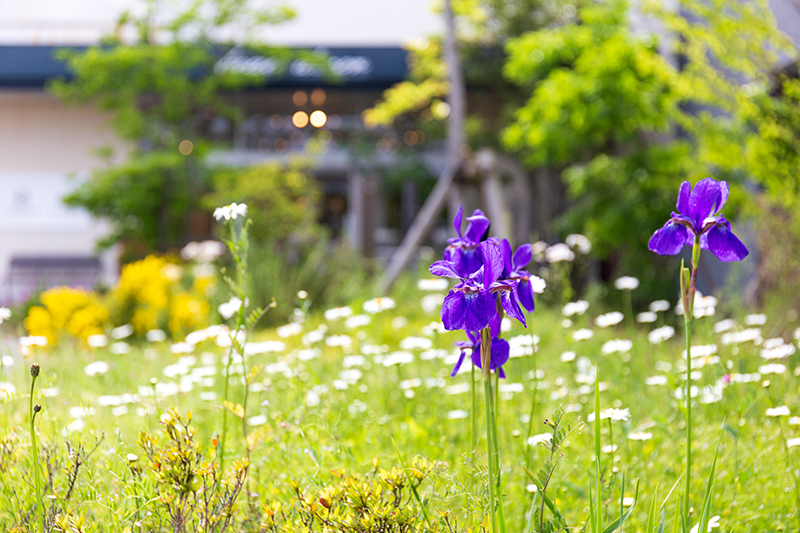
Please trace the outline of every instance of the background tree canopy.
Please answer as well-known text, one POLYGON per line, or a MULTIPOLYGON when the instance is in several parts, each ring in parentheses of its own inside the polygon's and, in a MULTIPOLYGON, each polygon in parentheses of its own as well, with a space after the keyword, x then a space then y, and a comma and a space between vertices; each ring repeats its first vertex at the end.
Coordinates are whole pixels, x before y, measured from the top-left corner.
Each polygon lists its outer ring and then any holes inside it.
MULTIPOLYGON (((204 128, 214 117, 223 117, 235 123, 240 117, 240 111, 224 98, 227 92, 263 82, 261 77, 213 67, 222 48, 238 45, 264 49, 251 40, 256 29, 292 18, 292 10, 280 6, 269 9, 254 9, 249 0, 205 0, 194 2, 185 10, 176 12, 164 1, 150 0, 145 13, 139 19, 125 13, 120 19, 116 33, 99 46, 82 51, 73 50, 60 52, 74 76, 69 80, 56 80, 49 89, 71 103, 91 102, 110 115, 110 122, 117 136, 128 143, 126 154, 106 153, 106 165, 65 200, 67 204, 85 208, 93 215, 110 221, 113 228, 111 235, 99 244, 104 247, 123 240, 139 249, 137 256, 152 249, 162 251, 184 244, 189 238, 189 218, 198 208, 201 197, 210 191, 212 170, 206 160, 211 145, 204 135, 204 128)), ((293 55, 284 49, 270 48, 268 52, 284 66, 293 55)))
MULTIPOLYGON (((672 206, 679 183, 687 179, 693 182, 710 175, 730 182, 733 188, 731 207, 742 207, 743 183, 755 183, 763 187, 767 199, 798 213, 797 135, 798 97, 797 81, 787 76, 773 77, 779 57, 797 57, 791 42, 778 31, 767 1, 739 2, 683 0, 672 10, 663 9, 660 2, 649 2, 642 8, 669 36, 661 43, 658 36, 633 30, 629 5, 621 0, 568 3, 507 2, 505 8, 495 2, 465 1, 462 22, 462 52, 470 95, 470 124, 467 135, 473 148, 490 145, 516 155, 531 171, 532 180, 542 179, 540 172, 555 173, 569 196, 568 207, 554 222, 563 234, 583 231, 594 244, 593 252, 601 259, 613 260, 611 271, 640 275, 648 288, 655 283, 655 266, 645 244, 653 231, 663 224, 663 212, 672 206), (478 57, 494 56, 485 72, 497 77, 488 83, 497 93, 509 96, 490 118, 481 117, 481 93, 487 86, 484 78, 477 74, 478 57), (511 11, 528 22, 518 25, 503 15, 511 11)), ((385 92, 385 99, 365 116, 379 124, 411 117, 431 122, 448 87, 437 39, 411 49, 412 65, 410 80, 385 92)))

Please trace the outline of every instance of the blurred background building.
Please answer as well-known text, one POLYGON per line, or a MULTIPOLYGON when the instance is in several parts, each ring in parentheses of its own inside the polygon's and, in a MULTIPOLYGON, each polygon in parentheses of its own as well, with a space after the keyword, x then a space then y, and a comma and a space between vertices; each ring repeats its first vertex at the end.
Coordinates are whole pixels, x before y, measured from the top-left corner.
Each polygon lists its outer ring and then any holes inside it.
MULTIPOLYGON (((293 61, 285 74, 276 75, 276 63, 269 57, 238 49, 222 51, 215 68, 261 74, 268 83, 230 95, 230 99, 243 113, 245 119, 235 125, 222 117, 210 118, 205 126, 207 137, 229 148, 214 152, 212 161, 238 166, 273 160, 284 162, 297 155, 308 154, 315 131, 328 131, 329 144, 315 155, 314 174, 324 193, 320 217, 336 238, 344 239, 363 254, 387 259, 412 222, 425 195, 419 184, 431 184, 444 166, 442 144, 427 142, 421 130, 370 129, 368 134, 361 114, 380 99, 384 90, 405 79, 408 73, 406 43, 444 30, 441 16, 432 11, 429 0, 398 2, 367 0, 330 1, 294 0, 290 4, 298 13, 294 20, 272 27, 260 37, 270 43, 327 52, 332 80, 313 65, 300 60, 293 61), (417 179, 395 181, 390 194, 375 174, 402 170, 405 177, 416 173, 417 179), (398 155, 398 145, 414 153, 413 165, 398 155)), ((112 284, 118 272, 118 249, 96 254, 95 243, 109 228, 82 211, 64 206, 60 200, 102 163, 97 153, 108 145, 124 153, 125 145, 115 138, 105 116, 90 106, 68 106, 45 89, 49 80, 69 75, 64 64, 56 59, 57 49, 93 46, 114 30, 118 16, 126 9, 142 9, 137 0, 23 1, 0 0, 0 304, 24 300, 39 287, 64 283, 88 286, 112 284)), ((770 0, 779 28, 800 43, 800 7, 792 0, 770 0)), ((539 211, 548 212, 564 200, 533 186, 539 211)), ((659 30, 649 26, 634 13, 632 23, 648 31, 659 30)), ((433 242, 443 242, 449 228, 442 227, 433 242)), ((531 214, 533 226, 541 218, 531 214)))
MULTIPOLYGON (((38 288, 63 283, 88 286, 112 284, 118 270, 116 249, 97 255, 94 243, 108 231, 105 225, 80 210, 65 207, 60 200, 102 163, 97 153, 107 145, 124 150, 103 117, 93 106, 68 106, 45 89, 49 80, 70 75, 55 53, 61 48, 82 48, 99 43, 102 37, 111 33, 122 10, 141 8, 141 2, 116 0, 1 2, 0 7, 0 278, 0 304, 24 300, 38 288)), ((337 237, 348 239, 355 248, 369 254, 388 254, 399 238, 398 231, 387 226, 385 210, 377 209, 377 186, 372 178, 360 171, 353 139, 364 129, 361 113, 374 104, 384 90, 405 78, 407 72, 404 42, 440 31, 441 22, 425 0, 396 3, 361 0, 348 2, 344 11, 339 3, 302 0, 291 2, 299 16, 261 36, 266 42, 327 52, 335 79, 325 78, 318 68, 298 60, 279 78, 274 75, 276 63, 272 59, 235 49, 221 56, 216 68, 263 74, 267 85, 245 91, 231 97, 246 117, 237 127, 221 117, 208 122, 208 137, 232 148, 213 155, 214 161, 242 166, 268 160, 284 161, 304 152, 314 130, 329 130, 332 142, 315 160, 314 172, 323 189, 322 219, 337 237)), ((392 166, 391 143, 403 142, 410 146, 422 141, 416 133, 401 139, 387 131, 388 137, 377 145, 378 165, 392 166)), ((421 154, 435 176, 442 160, 435 146, 432 153, 421 154)), ((416 201, 407 195, 403 224, 414 215, 416 201)))

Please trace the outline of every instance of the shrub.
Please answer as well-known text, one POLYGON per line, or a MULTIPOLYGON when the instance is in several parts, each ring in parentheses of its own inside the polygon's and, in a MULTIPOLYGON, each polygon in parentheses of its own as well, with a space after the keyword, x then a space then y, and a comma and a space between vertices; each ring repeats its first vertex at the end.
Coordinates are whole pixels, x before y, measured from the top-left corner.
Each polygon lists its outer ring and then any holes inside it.
POLYGON ((317 183, 308 178, 300 167, 285 168, 277 163, 265 163, 243 169, 223 169, 212 178, 214 191, 205 197, 205 205, 209 209, 235 202, 248 204, 252 225, 249 231, 251 239, 257 242, 275 242, 284 240, 291 235, 304 232, 316 225, 317 210, 316 206, 321 196, 317 183))

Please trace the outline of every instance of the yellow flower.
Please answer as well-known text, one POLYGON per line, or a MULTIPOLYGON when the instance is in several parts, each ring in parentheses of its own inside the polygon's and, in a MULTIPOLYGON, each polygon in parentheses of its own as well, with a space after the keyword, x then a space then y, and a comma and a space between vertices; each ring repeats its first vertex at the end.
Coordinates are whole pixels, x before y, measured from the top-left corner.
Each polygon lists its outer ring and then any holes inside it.
POLYGON ((48 340, 48 345, 56 344, 67 335, 86 341, 90 335, 102 333, 109 316, 108 310, 99 302, 96 294, 79 288, 57 287, 44 292, 40 298, 43 306, 35 306, 30 309, 25 321, 25 326, 30 335, 45 336, 48 340))
POLYGON ((195 297, 188 293, 183 292, 178 294, 173 298, 170 310, 169 328, 174 336, 180 336, 191 331, 202 328, 206 325, 206 321, 209 311, 209 307, 208 303, 195 297))
POLYGON ((124 266, 117 286, 111 291, 110 300, 114 324, 131 324, 137 334, 142 335, 153 329, 168 329, 173 335, 178 336, 192 330, 202 327, 206 324, 209 308, 204 296, 213 282, 213 277, 199 277, 195 279, 191 292, 183 292, 179 287, 184 272, 182 268, 167 258, 151 255, 142 260, 124 266))

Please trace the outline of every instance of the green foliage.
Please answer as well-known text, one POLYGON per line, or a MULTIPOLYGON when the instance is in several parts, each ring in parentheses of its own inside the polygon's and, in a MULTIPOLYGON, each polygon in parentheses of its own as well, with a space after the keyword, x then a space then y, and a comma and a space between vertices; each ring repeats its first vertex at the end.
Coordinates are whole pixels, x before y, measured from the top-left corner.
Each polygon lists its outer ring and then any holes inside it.
MULTIPOLYGON (((197 208, 200 197, 209 190, 209 170, 206 158, 209 146, 203 134, 209 121, 220 116, 235 123, 241 112, 225 100, 224 93, 264 81, 257 75, 213 68, 222 49, 235 45, 248 45, 259 28, 291 17, 293 12, 283 7, 267 9, 255 8, 250 0, 199 0, 177 10, 165 0, 148 0, 143 13, 138 18, 126 12, 119 20, 117 30, 104 44, 81 51, 61 51, 60 58, 65 61, 72 75, 71 79, 51 82, 49 89, 69 103, 94 103, 100 111, 110 113, 110 122, 117 136, 127 143, 124 154, 109 158, 109 167, 98 171, 74 193, 65 198, 69 205, 85 208, 92 214, 112 222, 112 234, 99 245, 108 246, 121 240, 138 241, 145 249, 140 255, 155 249, 163 251, 187 241, 188 213, 197 208)), ((274 49, 272 54, 283 67, 290 57, 285 50, 274 49)))
MULTIPOLYGON (((502 77, 502 54, 499 48, 506 40, 532 28, 538 28, 555 21, 569 20, 571 12, 564 7, 571 4, 538 0, 453 0, 452 7, 456 20, 458 45, 466 84, 470 89, 470 105, 467 128, 468 140, 473 147, 498 146, 497 135, 511 116, 507 109, 521 103, 523 96, 519 89, 502 77)), ((446 66, 443 55, 443 37, 436 36, 412 44, 409 48, 409 79, 386 90, 381 101, 363 114, 367 123, 385 125, 410 120, 425 131, 432 139, 443 134, 442 126, 450 111, 444 103, 449 90, 446 66)))
MULTIPOLYGON (((391 294, 398 307, 372 315, 370 324, 358 328, 311 311, 295 335, 280 338, 275 330, 256 331, 247 342, 282 341, 281 351, 247 355, 247 368, 230 380, 233 418, 225 467, 216 473, 235 485, 234 460, 252 452, 246 482, 236 501, 228 533, 258 530, 274 500, 281 501, 281 521, 301 518, 290 479, 302 487, 307 506, 322 489, 335 489, 350 475, 365 481, 355 487, 363 492, 380 480, 373 457, 388 471, 399 465, 392 441, 410 457, 418 454, 448 465, 446 472, 427 477, 417 489, 435 528, 462 533, 488 531, 485 453, 471 453, 469 425, 469 371, 450 378, 452 363, 441 359, 464 334, 431 328, 439 313, 422 311, 420 299, 429 294, 416 288, 416 279, 406 279, 406 290, 391 294), (414 361, 390 368, 379 362, 409 337, 426 339, 443 354, 431 359, 427 350, 410 348, 414 361), (252 384, 246 411, 240 404, 245 382, 252 384), (350 338, 350 346, 327 344, 326 339, 350 338), (325 340, 307 334, 324 331, 325 340), (251 439, 242 439, 245 422, 251 439)), ((621 473, 626 472, 625 498, 635 497, 633 480, 641 479, 639 495, 647 505, 635 504, 623 531, 643 530, 651 514, 655 533, 664 514, 664 531, 672 531, 679 490, 669 488, 680 484, 685 430, 678 425, 683 416, 674 391, 682 385, 682 338, 654 345, 647 340, 651 328, 678 324, 682 317, 660 312, 657 323, 593 327, 596 316, 609 310, 593 302, 585 315, 571 317, 573 325, 566 328, 560 305, 550 308, 539 301, 526 329, 516 322, 507 336, 538 335, 537 369, 545 373, 535 380, 532 355, 510 358, 497 400, 498 439, 503 451, 503 498, 509 531, 529 533, 527 510, 541 508, 542 499, 530 492, 531 479, 521 466, 528 460, 534 474, 563 455, 545 492, 569 525, 580 529, 588 514, 589 484, 594 495, 594 429, 604 471, 600 480, 604 532, 619 516, 621 473), (630 408, 630 419, 579 429, 593 409, 590 366, 602 364, 603 407, 630 408), (560 450, 552 461, 546 444, 525 445, 528 422, 521 414, 529 412, 533 387, 538 388, 539 413, 565 412, 547 418, 560 429, 542 425, 544 416, 534 416, 535 432, 555 433, 560 450), (633 344, 628 354, 603 354, 602 346, 612 339, 630 338, 633 344), (596 334, 588 340, 575 341, 572 332, 590 326, 596 334), (577 428, 564 441, 561 436, 567 422, 577 428), (574 362, 558 357, 566 350, 578 353, 574 362), (599 448, 612 442, 618 446, 613 456, 599 448), (625 438, 641 432, 651 433, 644 441, 625 438), (664 377, 666 385, 646 384, 654 376, 664 377), (649 512, 656 484, 659 488, 654 513, 649 512)), ((35 401, 45 406, 36 420, 45 480, 46 509, 65 526, 83 521, 82 532, 174 531, 165 502, 178 503, 183 485, 195 489, 196 505, 204 506, 203 471, 184 466, 218 461, 226 347, 219 347, 213 338, 198 344, 193 354, 173 354, 169 342, 130 343, 130 354, 114 354, 110 348, 58 347, 47 354, 48 366, 37 382, 35 401), (191 410, 191 446, 177 422, 177 444, 160 421, 171 405, 184 417, 191 410), (63 431, 73 443, 91 442, 103 431, 107 436, 95 454, 71 453, 64 445, 63 431), (140 431, 154 438, 155 464, 137 443, 140 431), (90 376, 83 369, 90 361, 108 361, 108 373, 90 376), (69 501, 68 465, 81 464, 69 501), (79 423, 73 410, 83 412, 79 423)), ((747 531, 796 530, 796 492, 792 474, 798 459, 797 447, 785 447, 800 431, 783 417, 764 417, 765 410, 783 403, 795 414, 800 397, 793 370, 800 362, 796 353, 781 361, 788 371, 745 383, 739 380, 761 371, 763 346, 750 342, 727 345, 713 327, 721 318, 734 318, 736 332, 745 329, 745 310, 731 314, 720 304, 716 315, 695 320, 694 344, 717 346, 717 353, 703 360, 693 435, 695 480, 689 529, 701 520, 706 485, 723 421, 733 429, 723 433, 715 474, 712 514, 719 514, 722 531, 743 522, 747 531), (704 404, 706 395, 725 382, 725 373, 732 377, 717 400, 704 404)), ((12 382, 17 392, 0 399, 0 530, 27 529, 23 520, 34 504, 27 431, 29 367, 19 363, 0 369, 0 388, 12 382)), ((800 324, 784 307, 770 312, 761 332, 765 339, 783 336, 787 344, 800 324)), ((419 507, 406 485, 402 496, 418 513, 419 507)), ((335 507, 351 514, 357 513, 342 496, 335 507)), ((416 513, 412 526, 424 528, 424 518, 416 513)), ((384 487, 380 497, 387 502, 395 496, 384 487)), ((361 313, 361 300, 350 303, 354 314, 361 313)), ((544 521, 555 517, 545 501, 544 521)), ((647 309, 634 303, 634 313, 647 309)), ((416 485, 412 470, 404 471, 416 485)))
POLYGON ((263 319, 265 324, 276 325, 290 318, 295 307, 301 304, 297 298, 297 293, 302 290, 308 294, 308 301, 316 310, 338 305, 360 296, 366 297, 370 288, 367 271, 360 256, 344 244, 331 243, 327 231, 317 224, 305 232, 293 235, 281 242, 269 241, 253 245, 250 251, 250 265, 249 292, 255 305, 266 306, 275 300, 275 309, 263 319))
POLYGON ((626 244, 639 248, 646 248, 650 228, 658 227, 665 222, 665 213, 672 209, 676 200, 674 185, 684 174, 689 148, 685 143, 674 143, 666 146, 660 145, 650 146, 624 157, 614 157, 604 154, 599 155, 587 163, 569 167, 562 175, 574 199, 573 209, 567 214, 566 223, 569 227, 584 228, 584 233, 591 241, 595 254, 604 259, 626 244))
POLYGON ((558 167, 573 205, 559 223, 564 232, 585 232, 593 242, 593 250, 601 259, 613 259, 620 272, 636 272, 652 290, 651 297, 666 293, 658 288, 651 257, 645 245, 649 237, 664 221, 663 215, 674 202, 678 184, 685 179, 695 181, 710 174, 732 185, 729 219, 747 194, 740 185, 747 179, 756 179, 784 206, 792 205, 800 186, 792 171, 800 159, 799 146, 792 139, 799 126, 797 91, 785 77, 779 98, 764 91, 779 52, 792 55, 791 47, 776 28, 767 2, 682 1, 679 9, 664 9, 655 1, 648 6, 673 34, 666 38, 665 53, 680 54, 680 71, 656 50, 656 42, 650 35, 636 36, 629 27, 627 2, 615 0, 578 8, 577 23, 529 33, 508 42, 504 75, 531 95, 514 116, 514 122, 503 131, 504 146, 517 151, 529 167, 558 167))
MULTIPOLYGON (((246 459, 233 463, 231 475, 226 477, 221 470, 221 465, 215 461, 204 461, 201 447, 195 440, 195 431, 190 427, 191 413, 184 420, 177 411, 173 410, 162 416, 163 434, 155 436, 142 431, 137 442, 146 455, 147 465, 143 467, 138 459, 128 456, 129 467, 135 479, 145 476, 154 478, 158 496, 158 504, 165 510, 172 530, 178 533, 195 530, 198 524, 203 524, 203 532, 224 532, 231 524, 234 518, 234 506, 243 488, 248 475, 249 463, 246 459)), ((143 513, 141 520, 144 527, 156 527, 163 526, 160 513, 143 513)))
POLYGON ((529 33, 508 42, 506 49, 508 56, 504 71, 507 78, 523 87, 533 87, 531 95, 525 105, 515 112, 515 121, 503 132, 503 142, 508 148, 521 152, 523 161, 531 166, 558 166, 591 158, 599 152, 613 154, 621 152, 628 143, 637 143, 642 133, 666 131, 677 109, 678 97, 676 76, 666 60, 659 56, 652 39, 646 40, 636 36, 629 30, 624 4, 614 3, 584 9, 580 14, 583 24, 571 24, 556 28, 529 33))
POLYGON ((160 150, 143 152, 119 165, 95 171, 91 179, 63 199, 67 205, 84 208, 95 217, 113 221, 112 232, 97 244, 101 247, 107 247, 122 241, 143 243, 147 249, 165 250, 182 242, 190 208, 196 204, 199 191, 196 183, 204 181, 205 171, 197 157, 182 155, 176 151, 160 150))
POLYGON ((264 518, 260 527, 269 532, 314 531, 318 529, 347 533, 356 533, 364 531, 377 531, 389 533, 436 532, 448 531, 445 523, 437 524, 430 528, 426 527, 420 507, 412 494, 428 477, 444 467, 417 456, 408 468, 376 469, 371 476, 350 475, 346 476, 335 473, 339 479, 336 484, 305 491, 296 482, 291 484, 295 493, 290 506, 277 502, 268 502, 264 507, 264 518))
POLYGON ((789 227, 797 234, 800 229, 800 152, 800 81, 795 71, 795 78, 784 74, 780 75, 771 93, 762 90, 756 85, 748 89, 757 93, 753 95, 754 104, 758 107, 758 112, 753 121, 758 134, 748 138, 747 151, 748 164, 754 176, 765 189, 771 200, 792 215, 789 227))
POLYGON ((678 38, 672 41, 674 52, 682 57, 681 80, 684 87, 686 101, 692 104, 690 111, 676 117, 677 123, 691 136, 694 145, 692 178, 701 178, 715 171, 737 171, 753 175, 744 147, 764 134, 756 125, 763 112, 754 96, 759 93, 759 88, 771 85, 770 70, 777 67, 780 54, 796 58, 797 52, 789 39, 777 30, 773 14, 766 0, 741 2, 682 0, 675 11, 666 10, 656 2, 649 2, 650 8, 678 38))
POLYGON ((317 216, 317 205, 321 197, 321 192, 316 182, 308 178, 303 167, 283 168, 279 163, 271 162, 241 169, 222 169, 212 176, 213 192, 204 197, 203 204, 208 209, 237 202, 247 204, 252 224, 249 230, 249 235, 255 242, 272 243, 284 241, 292 234, 302 233, 315 224, 317 216))

